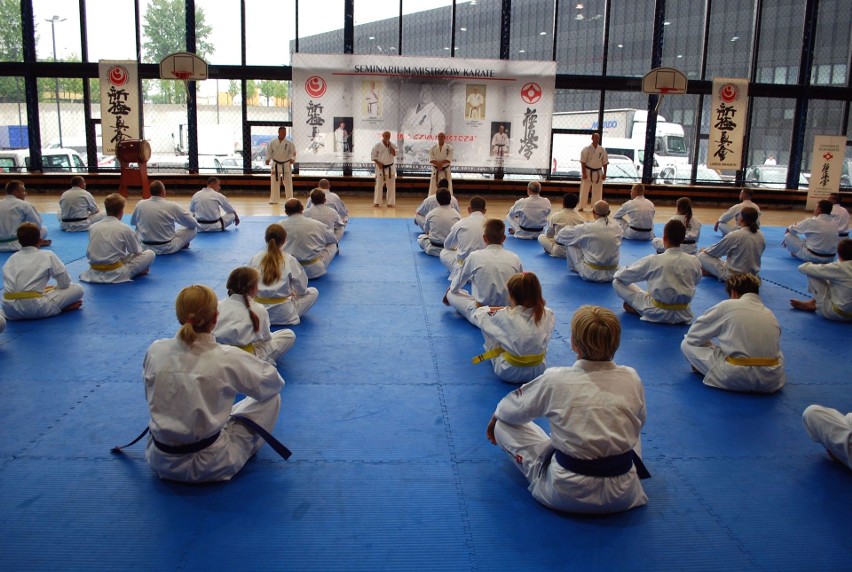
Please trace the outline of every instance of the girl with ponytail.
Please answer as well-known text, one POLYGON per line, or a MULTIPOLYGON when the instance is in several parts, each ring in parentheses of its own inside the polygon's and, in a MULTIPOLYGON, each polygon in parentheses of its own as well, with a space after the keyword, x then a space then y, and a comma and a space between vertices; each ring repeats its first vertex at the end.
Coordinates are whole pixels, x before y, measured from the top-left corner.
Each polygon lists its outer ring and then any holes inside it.
POLYGON ((213 332, 219 343, 236 346, 272 364, 292 347, 295 342, 296 336, 289 328, 271 332, 269 315, 265 307, 252 299, 257 295, 260 276, 256 269, 249 267, 239 267, 230 273, 227 283, 228 298, 218 301, 219 320, 213 332))
MULTIPOLYGON (((181 325, 176 337, 157 340, 150 346, 144 360, 143 377, 150 416, 148 426, 150 433, 146 448, 146 461, 160 478, 185 482, 225 481, 233 477, 265 442, 249 426, 232 416, 238 415, 271 433, 277 421, 280 408, 280 392, 285 384, 275 367, 237 348, 218 344, 212 334, 220 317, 215 293, 207 286, 193 285, 180 291, 175 304, 177 318, 181 325), (246 397, 235 403, 236 394, 246 397)), ((241 309, 249 329, 253 329, 244 304, 241 309)), ((263 319, 259 313, 259 326, 262 331, 263 319)))
POLYGON ((266 247, 252 257, 249 266, 258 270, 260 274, 260 280, 258 284, 258 291, 255 301, 264 306, 268 312, 271 323, 275 325, 291 325, 300 323, 300 319, 316 302, 318 295, 318 289, 307 286, 308 279, 301 264, 283 248, 287 238, 287 231, 279 224, 272 224, 267 227, 265 234, 266 247))
MULTIPOLYGON (((697 253, 697 243, 700 237, 701 223, 693 216, 692 201, 687 197, 681 197, 676 201, 677 214, 673 216, 670 220, 680 220, 686 228, 686 235, 681 245, 682 251, 693 255, 697 253)), ((666 250, 661 237, 653 239, 652 243, 658 253, 662 253, 666 250)))
POLYGON ((738 274, 759 274, 762 254, 765 249, 765 239, 763 233, 759 229, 758 219, 759 213, 755 208, 745 207, 740 212, 738 222, 739 228, 725 235, 722 240, 698 253, 698 258, 702 266, 702 274, 709 276, 714 276, 723 282, 733 275, 738 274))
POLYGON ((505 307, 480 307, 474 312, 472 322, 480 328, 484 336, 486 353, 474 358, 474 363, 491 360, 494 372, 501 380, 513 383, 525 383, 541 375, 546 368, 545 356, 555 323, 554 313, 546 305, 539 280, 533 272, 523 272, 511 276, 507 283, 510 305, 505 307))

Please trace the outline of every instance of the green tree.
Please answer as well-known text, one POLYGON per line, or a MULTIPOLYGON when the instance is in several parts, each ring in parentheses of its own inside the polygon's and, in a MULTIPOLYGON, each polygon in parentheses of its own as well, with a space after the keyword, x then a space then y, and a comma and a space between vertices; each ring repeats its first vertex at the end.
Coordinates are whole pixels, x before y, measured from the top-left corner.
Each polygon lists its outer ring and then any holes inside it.
POLYGON ((260 95, 266 98, 267 107, 271 98, 286 98, 288 94, 288 85, 285 81, 265 80, 259 81, 259 89, 260 95))
POLYGON ((237 80, 230 80, 228 85, 227 92, 230 97, 232 102, 241 91, 241 83, 237 80))
MULTIPOLYGON (((150 0, 143 24, 145 39, 143 46, 143 57, 146 62, 157 63, 169 54, 186 50, 185 0, 150 0)), ((196 55, 206 60, 215 48, 208 39, 212 31, 211 27, 206 24, 204 10, 196 6, 196 55)), ((183 85, 176 80, 159 81, 159 96, 151 96, 150 100, 168 103, 182 103, 186 101, 186 92, 183 85)))
MULTIPOLYGON (((21 11, 19 0, 0 0, 0 20, 4 26, 4 31, 0 36, 0 61, 13 62, 19 62, 23 60, 21 11)), ((24 83, 21 77, 0 77, 0 102, 24 102, 24 83)))

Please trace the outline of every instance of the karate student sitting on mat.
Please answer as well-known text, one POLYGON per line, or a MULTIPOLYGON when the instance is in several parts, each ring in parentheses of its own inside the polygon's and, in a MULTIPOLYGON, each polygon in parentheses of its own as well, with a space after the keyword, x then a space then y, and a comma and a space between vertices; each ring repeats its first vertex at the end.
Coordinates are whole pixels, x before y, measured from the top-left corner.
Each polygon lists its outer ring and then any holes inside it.
POLYGON ((238 347, 274 365, 277 359, 284 355, 295 344, 296 336, 292 330, 286 328, 271 333, 269 315, 265 307, 253 300, 257 294, 260 275, 256 269, 249 267, 239 267, 230 273, 227 283, 228 298, 218 302, 219 317, 213 333, 219 343, 238 347))
POLYGON ((300 323, 300 319, 316 302, 318 295, 318 289, 308 286, 308 277, 299 261, 283 249, 287 238, 287 232, 281 224, 274 223, 267 227, 265 234, 266 249, 255 254, 248 265, 259 270, 261 279, 255 301, 264 305, 269 313, 271 323, 277 325, 290 325, 300 323))
POLYGON ((491 359, 494 372, 501 380, 512 383, 524 383, 542 374, 546 370, 545 356, 555 323, 554 313, 545 304, 540 283, 536 275, 530 271, 513 275, 507 283, 510 306, 502 307, 479 307, 474 312, 472 322, 481 329, 485 340, 485 353, 473 359, 475 364, 491 359))
POLYGON ((640 433, 647 417, 643 385, 635 369, 615 364, 613 357, 619 345, 621 329, 619 321, 612 311, 598 306, 581 306, 574 315, 571 324, 571 346, 579 358, 571 367, 549 367, 541 376, 515 390, 500 401, 486 430, 488 440, 504 449, 530 483, 529 490, 537 501, 554 510, 581 513, 608 513, 624 511, 647 503, 647 497, 639 480, 649 476, 638 456, 641 451, 640 433), (551 431, 550 436, 533 421, 538 418, 547 418, 551 431))
POLYGON ((146 460, 159 478, 187 482, 229 481, 261 447, 265 438, 257 434, 258 428, 271 433, 277 421, 281 402, 280 392, 285 383, 274 366, 238 348, 217 343, 212 333, 217 323, 217 297, 209 287, 193 285, 181 290, 176 301, 176 314, 181 326, 176 337, 154 341, 144 358, 143 377, 150 415, 146 460), (241 401, 233 403, 237 393, 246 395, 241 401))

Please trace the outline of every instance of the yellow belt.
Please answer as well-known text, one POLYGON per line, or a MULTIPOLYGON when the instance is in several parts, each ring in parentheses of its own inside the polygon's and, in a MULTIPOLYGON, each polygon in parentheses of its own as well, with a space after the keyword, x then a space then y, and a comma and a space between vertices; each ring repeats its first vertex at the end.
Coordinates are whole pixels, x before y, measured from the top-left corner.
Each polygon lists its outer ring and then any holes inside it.
POLYGON ((261 304, 267 305, 271 305, 283 303, 289 300, 292 296, 288 296, 284 297, 273 297, 269 298, 263 297, 255 297, 254 300, 261 304))
POLYGON ((311 265, 320 261, 321 260, 321 256, 317 256, 317 257, 304 261, 299 261, 299 262, 302 266, 306 266, 311 265))
POLYGON ((5 300, 13 300, 32 299, 39 298, 43 297, 43 293, 36 291, 23 291, 19 292, 5 292, 3 296, 5 300))
POLYGON ((740 366, 775 366, 779 365, 780 361, 778 358, 754 357, 734 357, 728 356, 724 359, 730 364, 740 366))
POLYGON ((587 266, 595 270, 616 270, 618 267, 618 265, 601 265, 595 264, 588 262, 584 262, 587 266))
POLYGON ((652 298, 651 301, 653 305, 659 308, 666 310, 680 311, 689 309, 689 304, 668 304, 664 303, 652 298))
POLYGON ((124 265, 124 261, 116 261, 118 262, 107 264, 90 264, 91 268, 96 271, 103 272, 111 271, 119 268, 124 265))
POLYGON ((843 317, 850 319, 852 319, 852 312, 845 311, 840 309, 840 308, 833 304, 832 303, 832 308, 835 313, 843 317))
POLYGON ((520 355, 510 354, 500 347, 496 348, 472 358, 472 364, 478 364, 484 361, 493 359, 501 355, 506 362, 515 367, 528 367, 540 365, 545 359, 546 353, 527 355, 520 355))
POLYGON ((237 346, 241 349, 249 353, 254 354, 254 347, 253 342, 249 344, 244 346, 237 346))

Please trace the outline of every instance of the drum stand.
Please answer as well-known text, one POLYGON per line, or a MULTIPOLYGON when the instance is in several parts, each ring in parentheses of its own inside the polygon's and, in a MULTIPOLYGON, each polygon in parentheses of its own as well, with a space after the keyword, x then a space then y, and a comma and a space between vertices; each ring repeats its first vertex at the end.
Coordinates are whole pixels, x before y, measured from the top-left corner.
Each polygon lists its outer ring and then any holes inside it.
POLYGON ((128 188, 132 185, 141 185, 143 199, 147 199, 151 197, 147 173, 147 161, 138 161, 138 168, 134 168, 130 166, 130 162, 119 157, 120 169, 120 174, 119 193, 126 198, 128 197, 128 188))

